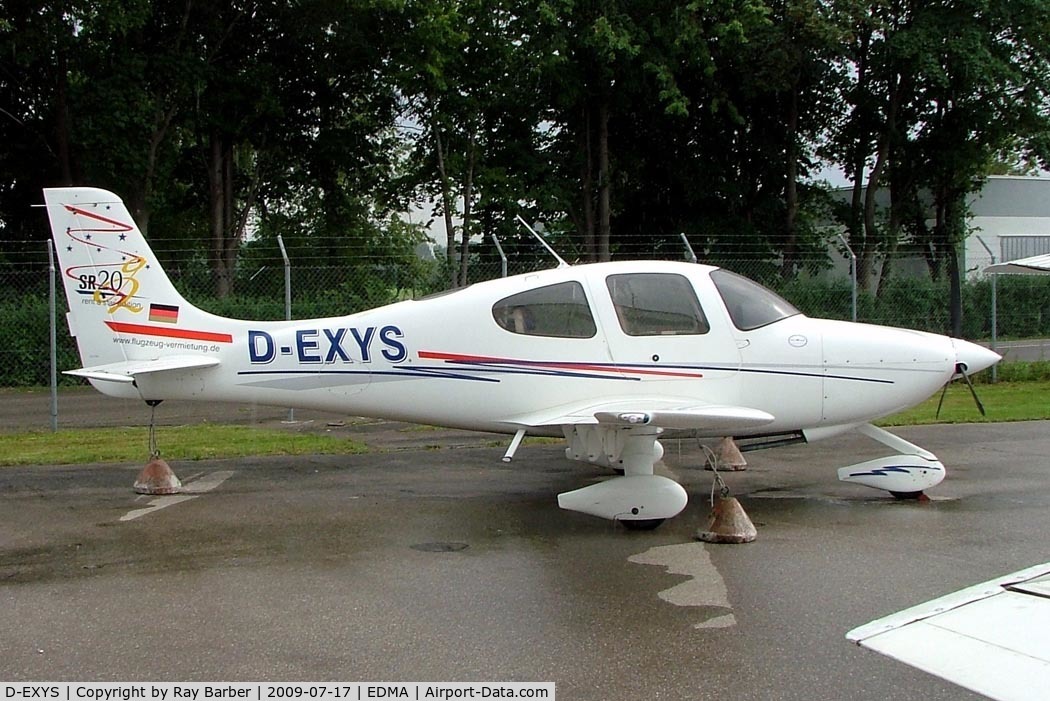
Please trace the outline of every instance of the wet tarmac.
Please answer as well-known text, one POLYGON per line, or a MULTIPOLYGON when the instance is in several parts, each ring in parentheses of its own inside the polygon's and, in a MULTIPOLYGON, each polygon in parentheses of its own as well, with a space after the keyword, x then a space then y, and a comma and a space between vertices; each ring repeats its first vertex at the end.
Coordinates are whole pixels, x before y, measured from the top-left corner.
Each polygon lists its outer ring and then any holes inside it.
MULTIPOLYGON (((666 439, 665 468, 688 488, 692 502, 682 515, 650 533, 630 533, 616 524, 557 509, 556 494, 603 477, 603 471, 566 460, 557 444, 526 445, 508 466, 490 436, 386 424, 340 426, 374 447, 365 455, 173 462, 189 491, 177 497, 141 497, 130 490, 139 464, 0 468, 0 680, 555 681, 560 699, 969 699, 978 697, 844 641, 846 630, 892 611, 1050 558, 1050 422, 905 428, 898 433, 938 454, 950 472, 929 503, 896 502, 875 491, 835 481, 835 467, 883 454, 880 445, 856 436, 749 454, 750 468, 725 477, 759 529, 758 541, 745 545, 702 545, 692 537, 705 524, 711 480, 693 440, 666 439)), ((280 422, 282 410, 264 416, 258 409, 254 420, 280 422)))

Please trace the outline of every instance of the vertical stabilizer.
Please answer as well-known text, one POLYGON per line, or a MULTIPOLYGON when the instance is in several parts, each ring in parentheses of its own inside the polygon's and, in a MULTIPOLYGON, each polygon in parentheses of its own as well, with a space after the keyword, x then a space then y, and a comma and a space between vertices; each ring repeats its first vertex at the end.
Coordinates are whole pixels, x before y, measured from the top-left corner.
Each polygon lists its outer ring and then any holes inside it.
POLYGON ((43 191, 70 312, 68 318, 71 333, 75 336, 83 365, 90 368, 129 361, 147 361, 166 357, 214 353, 232 341, 231 335, 222 326, 222 319, 193 307, 177 292, 120 198, 104 190, 89 188, 56 188, 43 191))

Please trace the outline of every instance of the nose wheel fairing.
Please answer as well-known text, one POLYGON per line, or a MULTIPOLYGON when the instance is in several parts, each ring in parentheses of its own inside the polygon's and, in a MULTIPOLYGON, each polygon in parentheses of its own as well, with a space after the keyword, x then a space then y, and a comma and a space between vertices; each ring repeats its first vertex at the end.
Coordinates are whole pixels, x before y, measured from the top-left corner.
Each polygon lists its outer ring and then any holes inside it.
POLYGON ((838 479, 890 492, 895 495, 916 495, 940 483, 946 476, 945 467, 934 454, 870 423, 856 427, 858 432, 898 451, 898 455, 878 458, 838 469, 838 479))
POLYGON ((838 469, 838 476, 841 481, 853 482, 895 494, 907 494, 920 493, 940 483, 947 474, 942 463, 912 455, 901 455, 880 458, 838 469))

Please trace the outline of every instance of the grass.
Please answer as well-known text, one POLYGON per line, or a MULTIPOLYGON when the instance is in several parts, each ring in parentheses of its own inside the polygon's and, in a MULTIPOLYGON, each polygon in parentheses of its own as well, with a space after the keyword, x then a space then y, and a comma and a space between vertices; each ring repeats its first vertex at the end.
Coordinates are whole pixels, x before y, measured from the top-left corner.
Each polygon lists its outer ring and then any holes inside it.
MULTIPOLYGON (((366 452, 368 448, 361 443, 344 438, 237 425, 200 424, 196 425, 158 428, 158 435, 162 456, 167 460, 192 460, 270 455, 355 454, 366 452)), ((148 434, 146 428, 104 428, 100 429, 68 429, 55 433, 40 431, 0 434, 0 465, 57 464, 104 462, 144 462, 148 457, 148 434)))
MULTIPOLYGON (((997 374, 999 382, 1035 382, 1050 381, 1050 361, 1018 361, 1000 363, 997 367, 997 374)), ((985 370, 972 378, 975 383, 990 383, 992 376, 991 370, 985 370)))
POLYGON ((916 407, 878 421, 879 426, 893 426, 944 423, 997 422, 1050 419, 1050 380, 1023 382, 1000 382, 996 384, 976 384, 976 391, 986 409, 986 417, 980 414, 965 383, 958 380, 949 386, 939 419, 936 415, 939 393, 916 407))

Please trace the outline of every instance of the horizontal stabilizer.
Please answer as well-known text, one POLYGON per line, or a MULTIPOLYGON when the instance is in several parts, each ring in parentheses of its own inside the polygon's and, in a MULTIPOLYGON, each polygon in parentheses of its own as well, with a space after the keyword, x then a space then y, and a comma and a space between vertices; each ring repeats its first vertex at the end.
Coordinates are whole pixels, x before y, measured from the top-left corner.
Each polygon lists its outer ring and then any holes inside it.
POLYGON ((125 361, 67 371, 64 374, 96 380, 125 383, 132 383, 137 376, 154 373, 185 370, 199 369, 218 366, 221 362, 216 358, 211 358, 200 356, 171 356, 153 360, 125 361))
POLYGON ((1046 698, 1046 690, 1050 688, 1050 562, 965 589, 869 623, 847 633, 846 639, 976 692, 1001 701, 1026 701, 1046 698))

